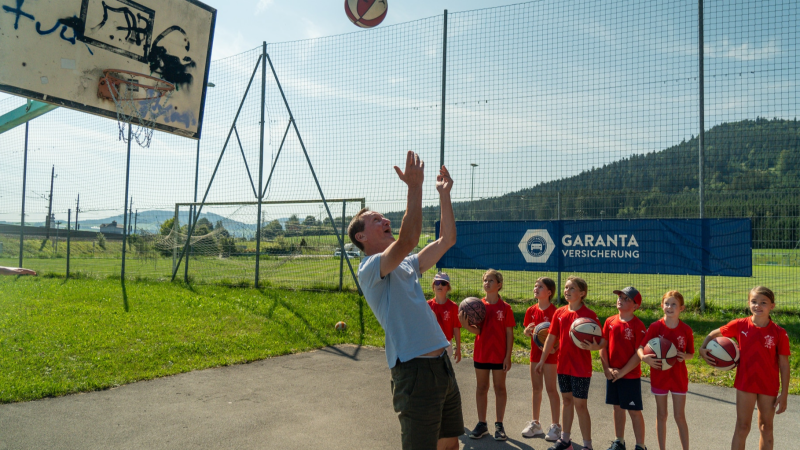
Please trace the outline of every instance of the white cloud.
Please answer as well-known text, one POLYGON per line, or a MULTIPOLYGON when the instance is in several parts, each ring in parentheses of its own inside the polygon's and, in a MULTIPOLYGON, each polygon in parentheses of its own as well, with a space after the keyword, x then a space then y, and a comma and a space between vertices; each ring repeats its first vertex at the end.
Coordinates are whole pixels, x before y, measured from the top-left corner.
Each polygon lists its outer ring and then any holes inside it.
POLYGON ((212 60, 217 60, 241 53, 253 47, 252 42, 246 39, 244 35, 239 31, 233 32, 224 28, 217 28, 215 35, 212 53, 212 60))
POLYGON ((267 10, 274 2, 274 0, 259 0, 256 6, 256 14, 259 14, 267 10))
POLYGON ((704 46, 704 51, 707 57, 729 58, 741 61, 749 61, 769 59, 780 56, 781 51, 780 46, 775 39, 771 39, 760 47, 756 47, 747 42, 742 43, 738 45, 732 45, 727 39, 723 39, 719 44, 709 44, 704 46))

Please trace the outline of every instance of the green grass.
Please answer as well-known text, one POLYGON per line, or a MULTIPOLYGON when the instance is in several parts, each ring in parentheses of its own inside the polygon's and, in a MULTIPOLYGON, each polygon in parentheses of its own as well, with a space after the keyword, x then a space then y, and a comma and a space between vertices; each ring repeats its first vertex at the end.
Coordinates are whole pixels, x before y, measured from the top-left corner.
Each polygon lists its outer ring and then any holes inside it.
MULTIPOLYGON (((127 281, 124 292, 119 280, 86 278, 69 280, 43 277, 2 277, 0 283, 0 401, 6 403, 108 388, 132 382, 217 366, 236 364, 342 343, 383 346, 383 332, 366 303, 357 294, 346 293, 292 291, 268 288, 261 290, 147 281, 127 281), (341 319, 350 325, 344 333, 336 332, 333 327, 341 319)), ((790 332, 792 377, 790 392, 800 395, 800 317, 793 315, 775 315, 774 320, 790 332)), ((693 328, 697 347, 709 331, 740 315, 718 311, 704 314, 684 313, 682 318, 693 328)), ((732 386, 733 372, 716 372, 699 360, 689 361, 690 379, 695 382, 732 386)), ((529 303, 511 303, 518 325, 515 329, 514 362, 527 365, 530 340, 522 334, 522 320, 529 303)), ((661 317, 660 310, 645 309, 636 313, 647 325, 661 317)), ((602 320, 617 312, 614 307, 591 303, 602 320)), ((470 352, 475 337, 466 331, 462 333, 466 355, 470 352)), ((601 369, 595 352, 595 370, 601 369)))
POLYGON ((127 282, 124 294, 119 281, 89 279, 71 280, 37 277, 2 277, 0 284, 0 402, 15 402, 107 388, 131 382, 211 367, 235 364, 342 343, 383 345, 382 331, 365 303, 357 295, 345 294, 225 288, 218 286, 188 286, 177 283, 149 282, 127 282), (344 332, 336 332, 333 325, 341 319, 351 326, 344 332))

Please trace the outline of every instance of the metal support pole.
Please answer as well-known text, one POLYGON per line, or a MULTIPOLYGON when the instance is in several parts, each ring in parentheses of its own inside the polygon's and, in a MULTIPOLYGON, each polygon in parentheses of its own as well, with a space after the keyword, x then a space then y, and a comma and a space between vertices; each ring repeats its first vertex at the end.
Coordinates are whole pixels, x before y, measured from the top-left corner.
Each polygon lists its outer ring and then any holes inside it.
POLYGON ((129 182, 130 164, 132 125, 129 122, 128 127, 127 154, 126 172, 125 195, 125 207, 123 216, 124 224, 123 230, 122 253, 121 276, 122 281, 124 282, 125 276, 127 229, 128 193, 129 195, 129 182))
MULTIPOLYGON (((270 67, 288 114, 298 140, 307 162, 316 186, 320 195, 333 228, 335 229, 335 224, 329 206, 317 177, 301 135, 298 129, 291 110, 269 55, 265 52, 266 59, 269 63, 270 67)), ((359 282, 351 263, 349 259, 346 259, 350 271, 359 293, 363 295, 359 282)), ((337 239, 340 240, 340 246, 343 246, 342 238, 336 233, 337 239)))
POLYGON ((255 271, 255 287, 259 289, 260 254, 261 234, 262 216, 261 218, 262 208, 263 192, 261 192, 263 180, 263 165, 264 143, 265 117, 265 98, 266 76, 266 41, 262 42, 261 69, 262 73, 261 102, 260 108, 261 112, 260 129, 259 160, 259 191, 257 213, 256 243, 257 245, 255 271))
POLYGON ((346 202, 343 201, 342 217, 341 226, 342 224, 341 233, 342 238, 340 244, 340 270, 339 291, 343 291, 343 271, 344 259, 346 256, 344 245, 345 232, 345 226, 346 202))
MULTIPOLYGON (((173 230, 179 230, 179 205, 176 204, 175 209, 173 221, 173 230)), ((173 246, 172 269, 172 273, 176 273, 177 249, 177 244, 180 242, 176 242, 173 246)), ((176 232, 175 234, 176 238, 178 235, 176 232)))
POLYGON ((55 175, 54 172, 54 164, 51 173, 51 182, 49 199, 48 214, 46 221, 46 225, 47 229, 46 234, 46 238, 49 239, 50 237, 50 232, 52 224, 51 222, 52 212, 53 187, 55 175))
MULTIPOLYGON (((699 133, 698 138, 699 176, 698 180, 699 192, 699 215, 700 219, 704 219, 704 60, 703 56, 704 46, 703 13, 703 0, 698 0, 698 44, 699 54, 698 67, 699 111, 699 133)), ((701 274, 700 281, 700 307, 702 313, 706 310, 705 282, 705 276, 701 274)))
POLYGON ((79 208, 80 195, 79 193, 77 198, 76 205, 76 209, 75 226, 75 230, 78 231, 79 229, 79 220, 78 218, 80 209, 79 208))
MULTIPOLYGON (((556 293, 556 304, 559 304, 561 300, 561 265, 559 262, 558 267, 556 293)), ((561 200, 560 191, 557 194, 557 219, 559 222, 559 228, 560 230, 561 210, 561 200)), ((559 259, 560 261, 560 254, 559 259)))
MULTIPOLYGON (((188 271, 190 258, 193 248, 191 244, 191 234, 186 238, 189 242, 189 249, 184 262, 184 282, 188 284, 189 283, 188 276, 188 271)), ((189 210, 188 225, 190 225, 186 228, 190 228, 194 218, 193 211, 194 207, 190 206, 189 210)))
POLYGON ((443 33, 442 66, 442 98, 441 105, 440 148, 440 167, 444 165, 445 153, 445 111, 446 89, 446 72, 447 50, 447 24, 448 12, 445 8, 443 18, 443 33))
POLYGON ((70 269, 71 237, 71 209, 68 209, 67 235, 67 241, 66 264, 66 278, 70 278, 70 269))
POLYGON ((29 122, 26 122, 23 167, 22 205, 21 211, 20 234, 19 266, 19 268, 23 267, 24 238, 25 216, 25 206, 26 184, 27 166, 29 122))

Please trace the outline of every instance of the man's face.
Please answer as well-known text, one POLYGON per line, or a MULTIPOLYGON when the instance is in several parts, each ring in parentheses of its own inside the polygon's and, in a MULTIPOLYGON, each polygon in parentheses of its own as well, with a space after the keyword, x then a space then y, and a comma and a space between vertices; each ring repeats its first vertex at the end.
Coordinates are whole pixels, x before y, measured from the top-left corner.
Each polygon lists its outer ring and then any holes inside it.
POLYGON ((395 240, 391 228, 391 222, 380 214, 376 212, 369 212, 362 215, 365 225, 364 230, 355 236, 364 245, 365 253, 369 255, 382 252, 395 240))

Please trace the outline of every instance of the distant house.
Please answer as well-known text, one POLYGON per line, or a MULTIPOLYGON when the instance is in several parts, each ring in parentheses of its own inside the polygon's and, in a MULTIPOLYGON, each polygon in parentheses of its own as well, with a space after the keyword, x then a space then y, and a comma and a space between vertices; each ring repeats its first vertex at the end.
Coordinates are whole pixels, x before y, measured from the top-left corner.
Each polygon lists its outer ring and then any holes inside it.
POLYGON ((123 225, 119 224, 115 221, 110 222, 112 223, 106 224, 101 224, 99 228, 100 228, 100 232, 106 234, 110 233, 117 234, 123 234, 124 229, 123 225))

